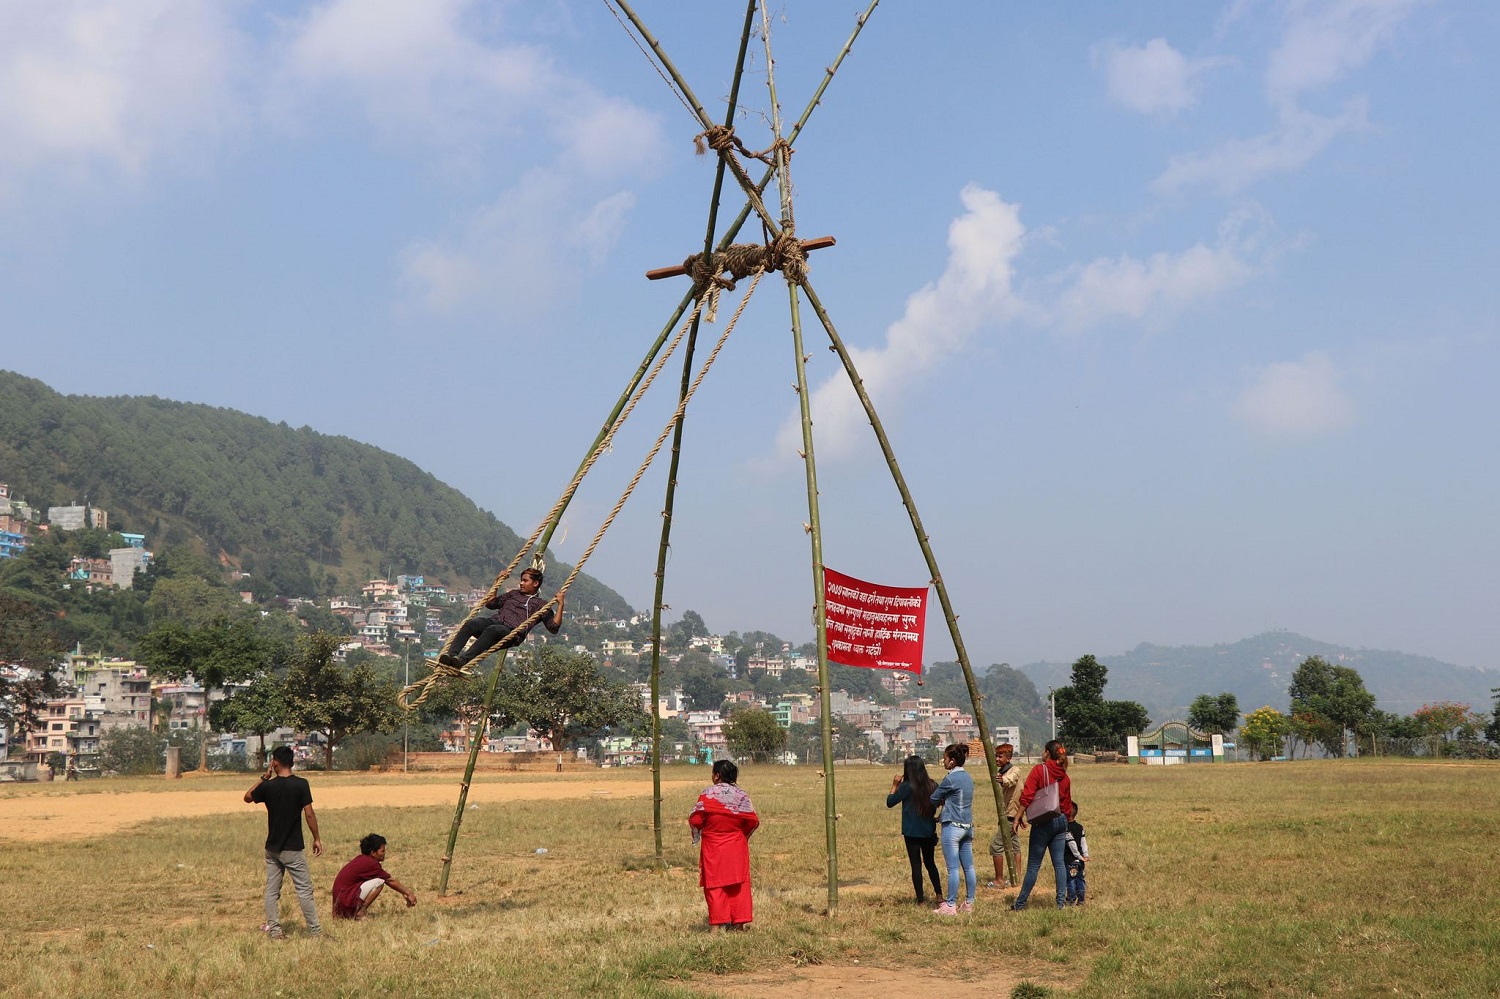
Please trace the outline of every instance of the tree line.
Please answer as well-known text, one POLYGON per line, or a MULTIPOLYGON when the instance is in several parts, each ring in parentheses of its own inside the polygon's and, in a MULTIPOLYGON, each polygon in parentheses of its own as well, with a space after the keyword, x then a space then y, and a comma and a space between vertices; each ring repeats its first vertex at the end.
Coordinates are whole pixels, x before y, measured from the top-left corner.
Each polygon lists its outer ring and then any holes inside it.
MULTIPOLYGON (((225 409, 147 397, 64 397, 37 380, 0 370, 0 477, 37 509, 83 500, 110 513, 113 525, 146 535, 154 549, 185 548, 227 559, 247 571, 257 598, 332 596, 375 575, 428 573, 454 586, 486 585, 515 554, 521 541, 514 531, 412 462, 366 444, 225 409)), ((577 607, 594 607, 611 616, 629 616, 630 609, 622 596, 593 578, 581 574, 572 594, 577 607)))

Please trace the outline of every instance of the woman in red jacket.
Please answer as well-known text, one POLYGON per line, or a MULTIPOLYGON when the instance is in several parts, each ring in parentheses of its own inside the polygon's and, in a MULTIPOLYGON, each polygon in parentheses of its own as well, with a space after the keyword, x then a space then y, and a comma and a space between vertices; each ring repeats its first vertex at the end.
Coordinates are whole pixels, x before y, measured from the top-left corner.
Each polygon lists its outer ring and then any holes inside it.
POLYGON ((758 817, 747 793, 737 786, 738 770, 733 761, 719 760, 712 765, 713 784, 700 795, 689 817, 695 843, 700 843, 700 882, 706 899, 711 932, 718 932, 724 927, 738 929, 753 921, 753 905, 751 892, 748 839, 758 826, 758 817))
POLYGON ((1069 816, 1072 810, 1066 748, 1059 740, 1051 740, 1044 746, 1044 758, 1028 774, 1019 799, 1017 813, 1013 821, 1017 834, 1027 825, 1026 812, 1038 795, 1051 785, 1057 786, 1058 810, 1033 818, 1028 845, 1028 863, 1021 890, 1011 909, 1017 911, 1023 910, 1038 877, 1043 856, 1050 853, 1056 880, 1056 904, 1059 909, 1064 907, 1066 895, 1066 847, 1069 816))

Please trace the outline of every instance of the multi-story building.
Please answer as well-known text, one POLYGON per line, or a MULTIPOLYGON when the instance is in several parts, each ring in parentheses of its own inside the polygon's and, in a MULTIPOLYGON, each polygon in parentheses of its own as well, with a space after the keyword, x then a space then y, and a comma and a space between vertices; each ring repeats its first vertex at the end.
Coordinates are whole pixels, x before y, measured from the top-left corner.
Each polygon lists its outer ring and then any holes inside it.
POLYGON ((71 559, 66 575, 68 580, 82 582, 90 589, 94 586, 113 586, 113 577, 110 559, 76 556, 71 559))
POLYGON ((27 731, 25 749, 27 756, 42 762, 51 754, 75 755, 81 764, 92 765, 97 761, 99 749, 100 721, 95 711, 102 707, 102 702, 79 695, 50 699, 40 713, 38 723, 27 731))
POLYGON ((17 523, 9 514, 0 518, 0 558, 9 558, 17 556, 25 550, 29 542, 28 532, 23 524, 17 523))
POLYGON ((108 528, 108 515, 106 511, 83 505, 49 507, 47 515, 48 523, 54 528, 65 531, 82 529, 88 527, 104 530, 108 528))
POLYGON ((703 746, 716 750, 727 749, 727 741, 723 731, 723 721, 718 710, 688 712, 685 719, 692 737, 703 746))
POLYGON ((786 662, 779 656, 754 655, 747 659, 747 672, 753 670, 760 670, 773 677, 781 677, 786 667, 786 662))
MULTIPOLYGON (((169 706, 168 729, 175 730, 197 728, 207 729, 207 712, 208 700, 206 691, 200 684, 190 681, 152 683, 152 694, 159 703, 169 706)), ((223 692, 216 692, 221 698, 223 692)))
POLYGON ((98 714, 101 733, 124 727, 147 726, 151 721, 151 681, 144 668, 133 661, 72 654, 64 659, 64 675, 84 696, 99 701, 98 714))
POLYGON ((141 548, 128 547, 113 549, 109 551, 113 586, 125 589, 132 588, 135 574, 142 572, 149 566, 153 554, 141 548))
POLYGON ((368 602, 375 602, 395 595, 399 592, 399 588, 395 583, 382 579, 376 579, 368 581, 360 590, 368 602))
MULTIPOLYGON (((687 699, 681 687, 668 691, 662 692, 658 699, 659 717, 664 719, 680 717, 686 709, 687 699)), ((649 713, 651 709, 651 686, 643 681, 628 685, 639 695, 642 710, 649 713)))

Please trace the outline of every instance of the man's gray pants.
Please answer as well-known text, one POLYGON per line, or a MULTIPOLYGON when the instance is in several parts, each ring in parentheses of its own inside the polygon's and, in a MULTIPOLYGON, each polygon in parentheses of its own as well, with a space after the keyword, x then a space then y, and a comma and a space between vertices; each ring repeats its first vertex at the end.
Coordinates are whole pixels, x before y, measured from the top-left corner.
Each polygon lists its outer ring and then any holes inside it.
POLYGON ((309 934, 316 934, 321 931, 315 908, 315 898, 305 851, 300 850, 275 852, 268 849, 265 853, 266 865, 265 908, 268 932, 280 929, 279 904, 284 875, 290 875, 309 934))

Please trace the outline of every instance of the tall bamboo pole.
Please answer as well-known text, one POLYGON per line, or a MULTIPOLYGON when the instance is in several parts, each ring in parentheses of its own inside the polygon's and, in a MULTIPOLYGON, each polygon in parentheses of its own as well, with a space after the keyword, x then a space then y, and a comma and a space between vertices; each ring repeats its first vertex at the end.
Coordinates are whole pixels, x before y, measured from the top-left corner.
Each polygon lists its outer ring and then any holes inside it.
POLYGON ((939 598, 970 696, 983 747, 998 819, 1001 824, 1006 821, 1002 791, 996 779, 997 771, 992 737, 985 715, 974 675, 947 589, 914 500, 909 490, 879 416, 850 355, 827 312, 808 281, 804 281, 802 287, 841 361, 868 418, 907 512, 939 598))
MULTIPOLYGON (((579 467, 583 468, 599 445, 614 427, 629 399, 644 378, 652 363, 678 322, 695 300, 690 291, 684 295, 673 315, 663 327, 605 420, 579 467)), ((445 896, 452 859, 463 817, 464 805, 477 761, 478 737, 487 725, 500 670, 503 666, 505 655, 503 650, 487 686, 481 717, 461 786, 459 800, 451 827, 440 879, 440 893, 445 896)), ((789 136, 788 144, 793 143, 820 102, 823 94, 879 1, 872 0, 832 64, 828 67, 822 80, 789 136)), ((746 185, 749 179, 739 170, 736 174, 750 199, 717 245, 720 250, 729 246, 747 220, 754 204, 759 203, 759 194, 769 183, 774 171, 768 169, 758 184, 746 185)), ((576 486, 571 486, 566 492, 555 517, 550 520, 535 549, 545 553, 557 525, 576 491, 576 486)), ((660 860, 660 770, 658 757, 653 766, 656 805, 657 855, 660 860)), ((622 2, 622 6, 661 58, 666 61, 658 44, 622 2)), ((703 122, 708 120, 700 105, 695 112, 703 122)), ((654 722, 654 735, 659 735, 659 716, 654 722)), ((674 68, 673 75, 680 82, 674 68)), ((658 710, 654 703, 653 714, 658 710)))
MULTIPOLYGON (((652 659, 650 677, 652 732, 653 823, 655 857, 658 867, 664 868, 660 738, 661 730, 660 705, 660 672, 663 596, 683 432, 686 411, 674 428, 663 509, 653 602, 652 637, 652 659)), ((757 0, 748 0, 725 122, 726 126, 733 125, 757 0)), ((704 259, 711 257, 726 167, 722 157, 717 163, 704 240, 704 259)), ((702 314, 701 310, 695 315, 685 347, 679 394, 679 402, 688 395, 692 377, 692 360, 702 314)))
MULTIPOLYGON (((647 28, 626 0, 613 0, 634 26, 641 37, 649 46, 682 98, 689 106, 702 127, 707 131, 716 126, 689 85, 667 55, 659 42, 647 28)), ((750 204, 750 208, 757 214, 772 237, 780 236, 780 227, 765 206, 760 196, 762 186, 753 182, 731 150, 719 150, 719 156, 730 168, 750 204)))
POLYGON ((479 717, 474 722, 471 731, 469 755, 442 862, 439 886, 439 896, 446 896, 451 864, 464 814, 467 796, 472 780, 479 750, 488 726, 498 680, 504 665, 508 650, 501 650, 498 658, 491 671, 479 717))
MULTIPOLYGON (((836 911, 838 900, 837 814, 831 712, 831 696, 827 649, 826 612, 821 527, 809 390, 804 353, 797 279, 789 274, 786 278, 799 403, 808 507, 808 532, 810 543, 818 664, 821 736, 823 760, 827 894, 827 909, 830 914, 836 911)), ((781 208, 780 223, 784 231, 795 232, 787 149, 781 142, 781 123, 775 83, 774 60, 771 43, 769 13, 762 7, 762 37, 765 48, 766 70, 781 208)))

